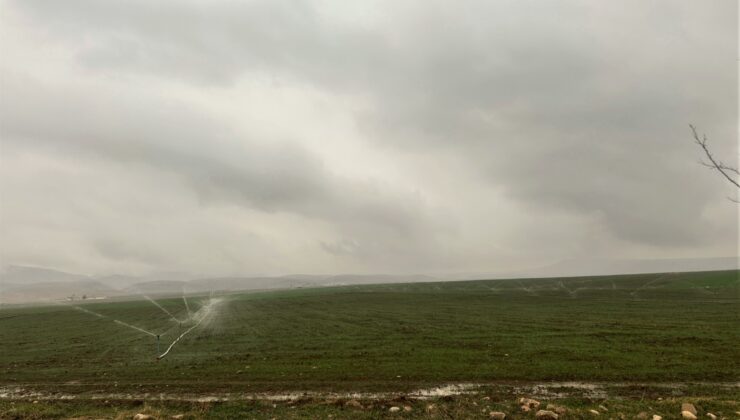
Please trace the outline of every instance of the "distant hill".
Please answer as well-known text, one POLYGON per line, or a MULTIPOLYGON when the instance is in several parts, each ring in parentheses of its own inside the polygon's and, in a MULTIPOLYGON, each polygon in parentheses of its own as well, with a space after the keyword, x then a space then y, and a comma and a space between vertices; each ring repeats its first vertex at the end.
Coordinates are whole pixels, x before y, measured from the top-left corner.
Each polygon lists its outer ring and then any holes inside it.
POLYGON ((118 290, 114 289, 95 280, 73 280, 65 282, 60 281, 50 282, 42 282, 26 284, 12 284, 4 286, 0 294, 0 300, 4 303, 22 303, 38 301, 62 300, 74 296, 79 300, 84 296, 90 299, 95 298, 106 298, 116 296, 122 293, 118 290))
POLYGON ((124 289, 133 285, 144 281, 144 279, 140 277, 131 276, 115 274, 105 276, 95 277, 95 280, 99 281, 113 288, 120 289, 124 289))
POLYGON ((718 257, 714 258, 653 259, 570 259, 539 267, 514 271, 504 271, 461 273, 457 273, 446 276, 447 279, 463 280, 482 279, 538 278, 589 276, 626 274, 640 274, 678 272, 687 272, 737 270, 740 266, 740 257, 718 257))
POLYGON ((181 294, 189 282, 184 281, 166 280, 160 280, 158 281, 149 281, 136 283, 124 289, 127 294, 181 294))
POLYGON ((383 283, 405 283, 430 282, 444 280, 444 278, 435 277, 426 275, 387 275, 383 274, 377 275, 365 275, 345 274, 341 275, 327 276, 323 281, 323 285, 345 285, 360 284, 383 283))
POLYGON ((357 275, 348 274, 344 275, 294 275, 275 277, 230 277, 198 279, 187 282, 186 292, 204 292, 212 290, 228 290, 232 291, 245 290, 258 290, 281 289, 305 287, 317 287, 360 284, 412 282, 432 281, 439 280, 435 277, 414 275, 409 276, 401 275, 357 275))
POLYGON ((188 290, 194 292, 204 292, 212 290, 229 290, 233 291, 240 290, 254 290, 281 289, 303 287, 311 285, 310 281, 294 279, 282 277, 224 277, 220 278, 209 278, 193 280, 188 283, 188 290))
POLYGON ((1 283, 25 285, 33 283, 41 283, 64 282, 88 280, 89 276, 69 273, 52 269, 36 267, 9 265, 0 275, 1 283))
MULTIPOLYGON (((91 277, 44 268, 12 266, 4 274, 0 283, 0 303, 21 303, 63 299, 73 295, 96 297, 104 296, 111 297, 149 295, 174 295, 200 293, 207 293, 211 291, 234 291, 267 290, 381 283, 424 282, 440 280, 434 277, 418 275, 357 275, 353 274, 333 275, 307 275, 301 274, 272 277, 220 277, 178 280, 164 279, 151 279, 151 277, 137 277, 118 275, 91 277)), ((162 277, 171 278, 175 275, 164 273, 162 277)))
POLYGON ((567 260, 543 267, 513 272, 473 273, 461 273, 443 276, 413 275, 365 274, 316 275, 298 274, 270 277, 266 276, 254 277, 242 276, 193 278, 185 274, 169 272, 157 273, 144 277, 113 275, 92 277, 45 268, 18 266, 9 266, 0 275, 0 302, 5 303, 31 302, 65 298, 72 295, 104 296, 108 297, 146 295, 178 295, 184 293, 207 293, 211 291, 233 291, 266 290, 350 285, 431 282, 449 280, 562 277, 700 271, 733 270, 738 269, 738 258, 729 257, 723 258, 671 259, 634 260, 628 259, 599 259, 567 260))
POLYGON ((738 257, 728 257, 724 258, 662 259, 600 259, 566 260, 537 269, 524 271, 518 276, 533 277, 556 277, 629 274, 674 272, 693 272, 702 271, 733 270, 738 269, 738 257))

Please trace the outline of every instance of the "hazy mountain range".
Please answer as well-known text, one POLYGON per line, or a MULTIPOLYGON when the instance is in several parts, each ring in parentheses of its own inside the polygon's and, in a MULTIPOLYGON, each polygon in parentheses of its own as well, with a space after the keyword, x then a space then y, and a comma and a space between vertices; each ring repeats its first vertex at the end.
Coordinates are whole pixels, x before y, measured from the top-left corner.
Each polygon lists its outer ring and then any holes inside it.
POLYGON ((465 278, 492 279, 515 278, 538 278, 606 275, 675 272, 709 271, 722 270, 737 270, 740 265, 740 257, 717 257, 713 258, 654 259, 571 259, 540 267, 525 270, 504 272, 470 273, 459 274, 454 277, 461 279, 465 278))
POLYGON ((213 291, 265 290, 359 284, 437 281, 441 278, 421 275, 305 275, 301 274, 295 275, 267 277, 229 277, 191 278, 187 275, 179 275, 171 273, 141 277, 117 275, 99 276, 88 276, 44 268, 12 265, 7 267, 0 275, 0 303, 24 303, 64 299, 73 296, 78 299, 84 296, 89 299, 144 295, 172 295, 206 293, 213 291))
POLYGON ((144 277, 118 275, 90 276, 65 272, 47 268, 9 265, 0 274, 0 303, 24 303, 64 299, 68 297, 106 298, 141 295, 170 295, 206 293, 213 291, 263 290, 379 283, 426 282, 449 280, 519 278, 534 277, 553 277, 670 272, 725 270, 738 269, 738 257, 720 258, 633 260, 569 260, 538 268, 514 272, 456 273, 445 275, 389 275, 385 274, 365 275, 350 274, 336 275, 312 275, 300 274, 281 276, 241 277, 211 277, 199 278, 181 273, 159 273, 144 277))

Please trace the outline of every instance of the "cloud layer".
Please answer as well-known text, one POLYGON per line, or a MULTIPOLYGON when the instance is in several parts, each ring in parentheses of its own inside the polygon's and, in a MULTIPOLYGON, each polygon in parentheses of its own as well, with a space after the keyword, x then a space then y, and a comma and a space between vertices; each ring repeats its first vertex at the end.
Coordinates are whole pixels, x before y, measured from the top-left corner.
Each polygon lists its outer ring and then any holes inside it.
POLYGON ((104 3, 88 0, 59 1, 3 1, 0 123, 2 128, 0 249, 4 264, 44 265, 85 272, 143 272, 171 270, 213 274, 280 274, 285 273, 506 271, 568 258, 737 256, 737 207, 725 199, 734 192, 696 161, 701 157, 690 139, 689 122, 707 132, 718 155, 737 161, 737 5, 733 2, 629 2, 613 6, 586 2, 424 2, 399 4, 283 1, 220 2, 184 1, 104 3))

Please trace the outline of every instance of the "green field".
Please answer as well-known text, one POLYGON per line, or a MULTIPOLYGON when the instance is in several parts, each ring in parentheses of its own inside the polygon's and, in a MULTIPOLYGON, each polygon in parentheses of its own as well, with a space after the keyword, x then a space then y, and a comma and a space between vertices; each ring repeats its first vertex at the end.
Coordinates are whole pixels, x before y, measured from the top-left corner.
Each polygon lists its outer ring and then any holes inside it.
MULTIPOLYGON (((674 382, 731 382, 740 379, 740 300, 737 271, 546 279, 501 280, 354 286, 221 295, 210 314, 162 360, 158 362, 155 338, 111 321, 118 320, 162 335, 162 349, 193 322, 181 327, 163 311, 147 300, 83 304, 83 308, 105 316, 98 317, 67 305, 6 308, 0 311, 0 386, 78 394, 107 392, 190 393, 273 392, 291 390, 332 391, 405 391, 448 383, 464 382, 498 384, 572 380, 599 382, 657 383, 674 382)), ((182 297, 156 300, 177 318, 188 317, 182 297)), ((204 296, 187 298, 194 313, 211 298, 204 296)))

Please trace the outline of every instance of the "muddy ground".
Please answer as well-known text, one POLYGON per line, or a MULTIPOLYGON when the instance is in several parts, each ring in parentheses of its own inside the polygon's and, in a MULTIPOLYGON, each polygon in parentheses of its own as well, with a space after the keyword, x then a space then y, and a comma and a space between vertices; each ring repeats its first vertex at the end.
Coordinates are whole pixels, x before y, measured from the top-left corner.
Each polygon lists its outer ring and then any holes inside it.
POLYGON ((479 384, 459 383, 401 393, 387 392, 321 392, 303 391, 272 393, 147 393, 78 392, 80 384, 70 384, 56 391, 20 386, 0 387, 0 419, 28 418, 131 419, 137 414, 150 415, 159 420, 181 415, 185 418, 241 418, 270 419, 325 418, 329 419, 380 418, 491 418, 491 412, 504 412, 507 418, 535 418, 540 409, 558 410, 562 419, 591 418, 615 419, 648 418, 658 414, 664 419, 681 418, 681 403, 690 402, 697 408, 697 417, 711 420, 710 414, 719 418, 740 419, 740 383, 604 383, 582 382, 544 382, 540 383, 479 384), (540 405, 525 411, 522 407, 521 398, 535 399, 540 405))

